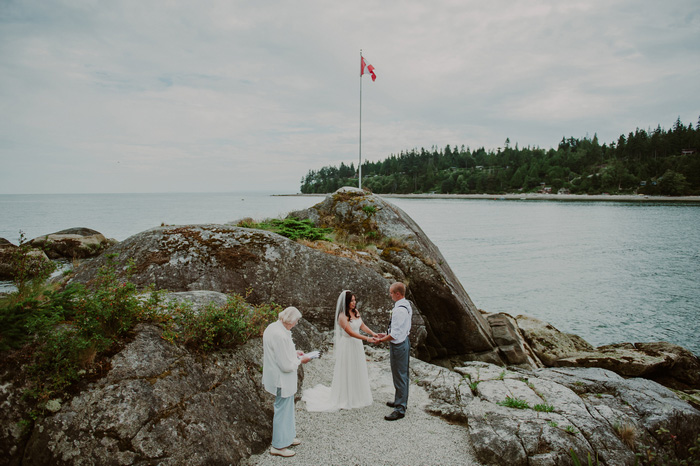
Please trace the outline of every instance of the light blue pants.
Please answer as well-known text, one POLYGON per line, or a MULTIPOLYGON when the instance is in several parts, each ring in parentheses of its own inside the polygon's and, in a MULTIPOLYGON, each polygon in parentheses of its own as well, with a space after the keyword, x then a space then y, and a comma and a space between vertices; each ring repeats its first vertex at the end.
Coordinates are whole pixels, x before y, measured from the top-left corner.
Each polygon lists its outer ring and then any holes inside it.
POLYGON ((274 405, 273 429, 271 446, 275 448, 282 449, 291 445, 296 436, 295 423, 295 416, 294 395, 285 398, 281 397, 281 389, 278 387, 274 405))
POLYGON ((390 342, 390 363, 395 391, 395 399, 394 397, 395 410, 405 414, 407 406, 409 387, 409 372, 410 350, 410 343, 407 337, 403 342, 396 344, 390 342))

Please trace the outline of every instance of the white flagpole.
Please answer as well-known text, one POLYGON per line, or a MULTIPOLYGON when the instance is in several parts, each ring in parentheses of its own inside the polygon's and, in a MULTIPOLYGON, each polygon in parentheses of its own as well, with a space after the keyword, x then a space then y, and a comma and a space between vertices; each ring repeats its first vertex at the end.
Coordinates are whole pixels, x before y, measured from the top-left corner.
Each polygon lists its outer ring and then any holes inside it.
POLYGON ((362 50, 360 50, 361 63, 360 86, 360 91, 359 120, 360 118, 359 125, 359 155, 358 178, 358 185, 359 189, 362 189, 362 184, 361 179, 362 175, 361 168, 362 161, 361 154, 361 132, 362 110, 362 77, 363 73, 362 64, 362 50))

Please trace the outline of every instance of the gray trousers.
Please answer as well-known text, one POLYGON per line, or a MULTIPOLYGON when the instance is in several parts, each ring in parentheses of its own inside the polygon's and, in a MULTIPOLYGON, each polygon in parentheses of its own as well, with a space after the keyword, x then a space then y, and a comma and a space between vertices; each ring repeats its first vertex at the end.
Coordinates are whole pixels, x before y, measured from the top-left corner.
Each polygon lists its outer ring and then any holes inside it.
POLYGON ((407 337, 403 342, 396 344, 390 342, 390 363, 395 391, 395 399, 394 397, 395 410, 405 414, 407 405, 409 390, 409 371, 410 349, 410 343, 407 337))
POLYGON ((280 394, 282 389, 278 388, 274 404, 274 411, 272 437, 271 443, 274 448, 281 449, 290 446, 296 436, 295 423, 295 416, 294 395, 284 398, 280 394))

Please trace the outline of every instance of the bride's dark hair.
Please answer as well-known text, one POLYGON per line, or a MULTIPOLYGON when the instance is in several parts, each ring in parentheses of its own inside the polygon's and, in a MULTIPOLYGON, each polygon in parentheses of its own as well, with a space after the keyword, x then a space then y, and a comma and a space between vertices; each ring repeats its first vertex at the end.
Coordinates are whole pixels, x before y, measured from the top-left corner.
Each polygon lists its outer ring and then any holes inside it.
MULTIPOLYGON (((352 297, 355 296, 351 291, 346 291, 345 298, 345 307, 344 311, 346 316, 349 320, 351 320, 353 316, 351 316, 349 307, 352 300, 352 297)), ((353 311, 354 317, 358 317, 358 312, 356 308, 353 311)))

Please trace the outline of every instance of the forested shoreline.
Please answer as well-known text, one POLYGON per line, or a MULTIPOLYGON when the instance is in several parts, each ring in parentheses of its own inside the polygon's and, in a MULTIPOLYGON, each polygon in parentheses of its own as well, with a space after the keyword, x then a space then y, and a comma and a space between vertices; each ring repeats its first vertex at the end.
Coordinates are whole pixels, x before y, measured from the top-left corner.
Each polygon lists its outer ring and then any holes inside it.
MULTIPOLYGON (((686 125, 678 118, 670 130, 662 129, 660 125, 654 130, 637 129, 626 136, 622 134, 616 142, 601 145, 596 135, 591 138, 562 138, 557 148, 544 149, 537 147, 520 148, 506 139, 502 148, 487 150, 483 147, 477 149, 447 145, 443 148, 401 150, 399 154, 392 154, 381 162, 362 162, 362 186, 376 193, 391 194, 429 193, 452 194, 492 194, 541 192, 581 194, 638 194, 675 196, 700 195, 700 117, 695 127, 691 124, 686 125)), ((341 186, 357 186, 357 170, 354 164, 346 165, 342 162, 339 167, 329 166, 310 171, 301 179, 301 193, 308 194, 333 192, 341 186)))

